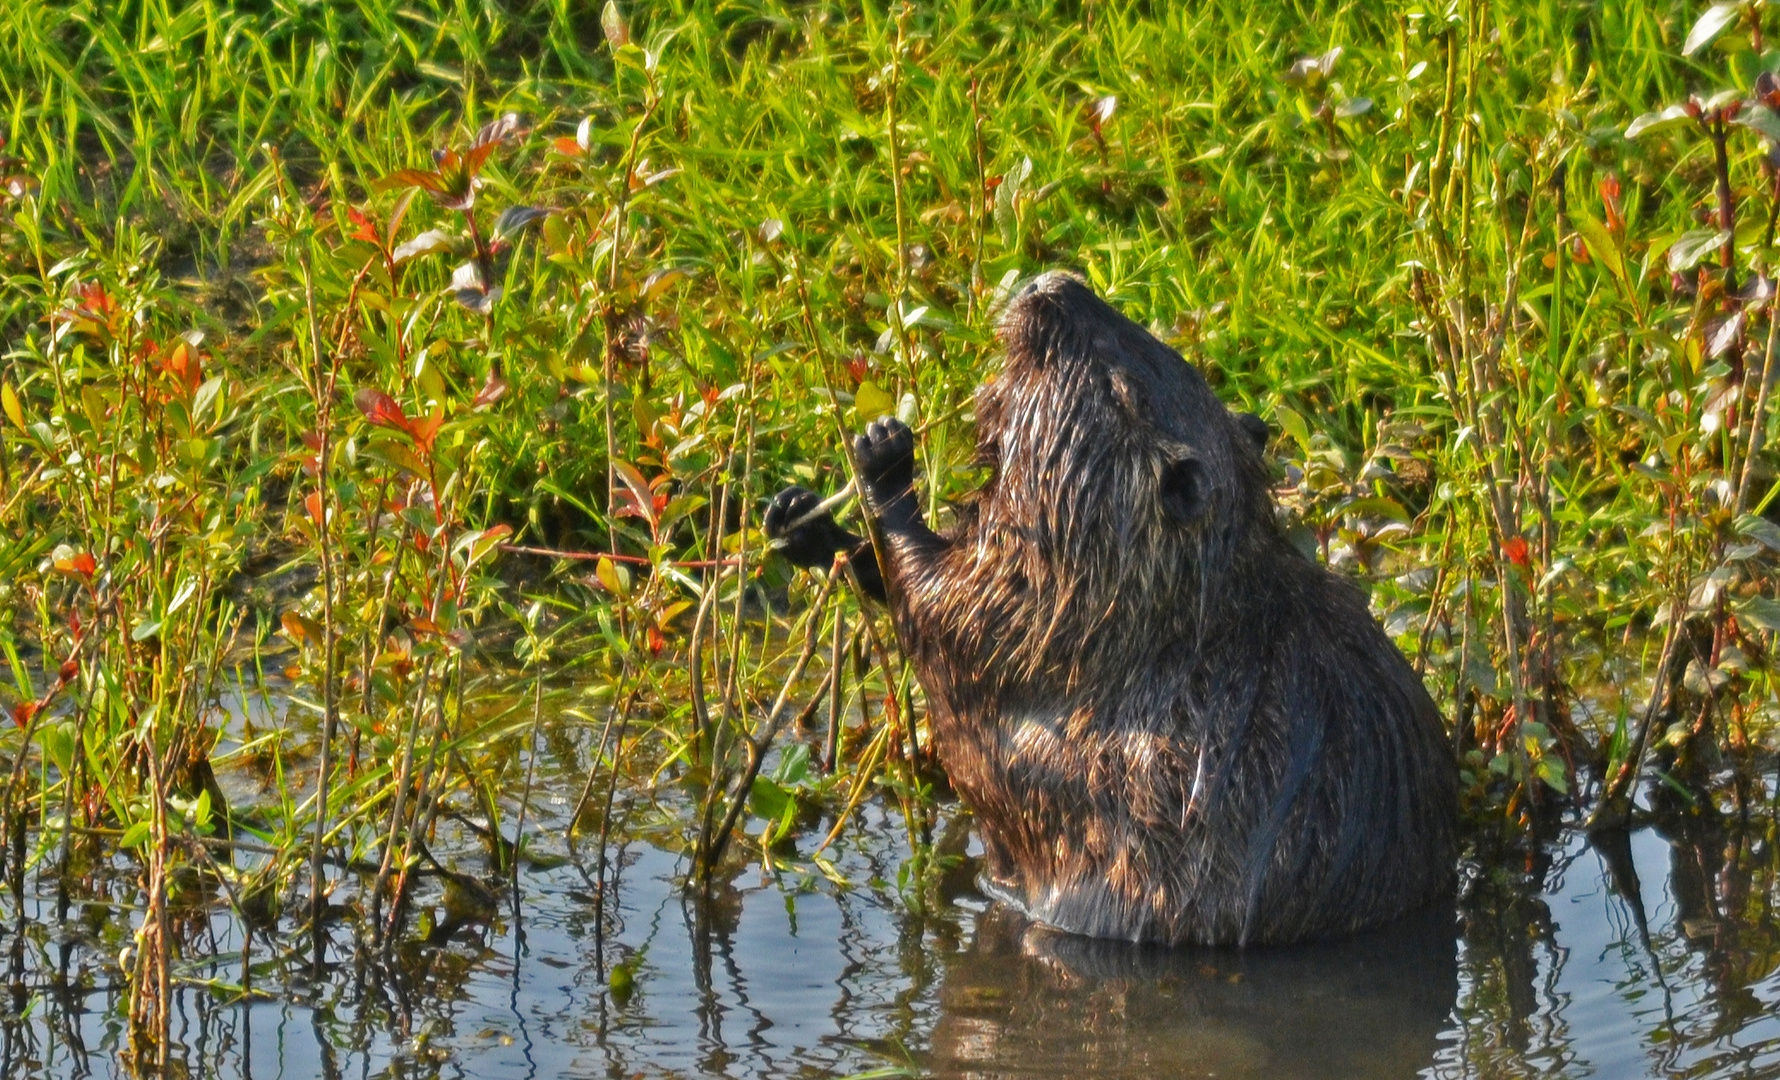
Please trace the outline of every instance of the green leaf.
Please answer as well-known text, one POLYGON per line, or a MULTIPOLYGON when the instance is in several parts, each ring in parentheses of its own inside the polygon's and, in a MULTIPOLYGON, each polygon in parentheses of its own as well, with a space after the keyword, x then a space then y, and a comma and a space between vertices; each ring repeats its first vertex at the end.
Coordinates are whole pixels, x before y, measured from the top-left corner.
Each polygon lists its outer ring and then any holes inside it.
POLYGON ((631 578, 628 569, 611 559, 603 557, 596 561, 595 579, 610 594, 619 598, 629 597, 631 578))
POLYGON ((151 829, 151 822, 144 820, 135 823, 125 830, 119 842, 119 846, 124 849, 133 849, 141 846, 148 840, 151 829))
POLYGON ((628 28, 615 0, 608 0, 603 9, 601 17, 602 30, 610 45, 615 50, 629 44, 630 40, 628 28))
POLYGON ((1619 244, 1606 227, 1585 209, 1578 207, 1571 212, 1572 225, 1584 241, 1592 258, 1606 267, 1623 285, 1628 281, 1622 253, 1619 244))
POLYGON ((1304 452, 1309 453, 1310 433, 1307 423, 1300 413, 1282 404, 1274 406, 1273 415, 1275 422, 1293 438, 1304 452))
POLYGON ((801 786, 809 777, 809 751, 807 745, 798 741, 785 751, 771 778, 780 785, 787 788, 801 786))
POLYGON ((1780 145, 1780 114, 1762 104, 1747 104, 1732 122, 1754 130, 1772 142, 1780 145))
POLYGON ((396 247, 392 255, 393 262, 399 265, 425 255, 452 250, 456 243, 456 238, 453 234, 441 229, 430 229, 396 247))
POLYGON ((494 234, 498 239, 510 241, 522 231, 530 223, 548 215, 549 211, 539 207, 523 205, 507 207, 498 217, 494 226, 494 234))
POLYGON ((1682 56, 1691 56, 1712 41, 1742 15, 1743 3, 1720 3, 1708 8, 1693 25, 1683 45, 1682 56))
POLYGON ((415 476, 425 478, 428 474, 427 466, 410 447, 393 439, 381 439, 367 443, 361 451, 371 459, 392 467, 404 470, 415 476))
POLYGON ((1561 794, 1568 794, 1568 786, 1563 767, 1556 759, 1549 757, 1541 757, 1535 767, 1535 773, 1548 787, 1561 794))
POLYGON ((756 777, 751 786, 749 794, 749 811, 760 819, 777 820, 784 814, 793 796, 788 790, 771 779, 764 777, 756 777))
POLYGON ((1733 236, 1729 230, 1694 229, 1685 233, 1669 248, 1667 262, 1669 269, 1673 272, 1680 273, 1691 269, 1705 258, 1719 249, 1733 236))
POLYGON ((194 422, 214 404, 220 402, 220 394, 224 379, 220 376, 215 376, 200 385, 195 394, 191 405, 190 412, 194 422))
POLYGON ((896 415, 898 419, 911 428, 917 427, 918 413, 918 404, 913 393, 911 392, 903 395, 896 408, 896 415))
POLYGON ((39 730, 39 737, 45 756, 60 771, 65 774, 72 768, 74 749, 74 729, 72 724, 66 723, 44 724, 39 730))
POLYGON ((177 612, 192 597, 199 587, 199 581, 196 576, 186 578, 166 608, 165 616, 169 616, 177 612))
POLYGON ((1687 121, 1689 117, 1685 105, 1676 104, 1658 111, 1648 112, 1634 119, 1625 131, 1625 138, 1635 139, 1646 133, 1666 129, 1687 121))
POLYGON ((1762 596, 1755 596, 1744 599, 1736 604, 1733 609, 1739 621, 1746 625, 1769 632, 1780 632, 1780 602, 1762 596))
POLYGON ((855 395, 854 405, 858 422, 862 424, 892 412, 897 407, 897 400, 870 380, 861 383, 855 395))
POLYGON ((1380 517, 1399 522, 1409 522, 1411 517, 1403 506, 1395 500, 1384 497, 1375 496, 1358 499, 1339 508, 1343 513, 1361 517, 1380 517))
POLYGON ((1738 533, 1747 538, 1755 540, 1775 552, 1780 553, 1780 526, 1765 518, 1755 514, 1745 514, 1738 518, 1735 526, 1738 533))
POLYGON ((633 995, 635 987, 635 976, 629 963, 614 964, 609 973, 608 984, 614 1003, 623 1006, 633 995))
POLYGON ((20 401, 9 383, 0 383, 0 408, 11 422, 22 431, 27 430, 20 401))

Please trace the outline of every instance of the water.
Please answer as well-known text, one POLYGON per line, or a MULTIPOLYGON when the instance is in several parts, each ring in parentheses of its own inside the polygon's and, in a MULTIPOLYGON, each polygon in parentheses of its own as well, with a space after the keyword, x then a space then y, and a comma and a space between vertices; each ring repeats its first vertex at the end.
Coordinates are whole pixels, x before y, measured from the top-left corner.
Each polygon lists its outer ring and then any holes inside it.
MULTIPOLYGON (((591 857, 522 870, 518 910, 505 897, 494 921, 444 928, 437 878, 420 888, 421 932, 384 961, 355 950, 351 926, 338 926, 328 976, 310 983, 299 941, 254 939, 250 980, 268 996, 241 998, 243 928, 223 913, 193 917, 172 1020, 176 1074, 227 1077, 831 1077, 870 1072, 959 1078, 1565 1076, 1780 1077, 1780 939, 1774 918, 1773 809, 1720 823, 1677 813, 1602 845, 1565 833, 1528 867, 1485 862, 1462 903, 1351 941, 1289 950, 1165 950, 1086 941, 1037 929, 974 893, 964 865, 929 914, 913 914, 893 884, 908 841, 894 804, 873 805, 827 854, 846 888, 818 872, 809 855, 825 827, 810 828, 770 873, 755 861, 701 903, 685 897, 682 861, 647 839, 684 808, 675 786, 627 791, 617 904, 601 931, 593 898, 591 857), (628 994, 608 988, 612 964, 634 975, 628 994)), ((27 1019, 6 1025, 2 1075, 116 1076, 126 1001, 115 958, 131 939, 134 876, 103 865, 86 870, 81 887, 91 898, 57 920, 51 882, 27 903, 23 929, 8 909, 0 957, 16 975, 8 1005, 27 1019)), ((444 830, 434 851, 469 872, 482 869, 469 834, 444 830)), ((540 799, 532 821, 558 839, 569 798, 540 799)), ((576 791, 568 765, 540 770, 547 792, 576 791)), ((953 808, 940 827, 965 838, 968 819, 953 808)))

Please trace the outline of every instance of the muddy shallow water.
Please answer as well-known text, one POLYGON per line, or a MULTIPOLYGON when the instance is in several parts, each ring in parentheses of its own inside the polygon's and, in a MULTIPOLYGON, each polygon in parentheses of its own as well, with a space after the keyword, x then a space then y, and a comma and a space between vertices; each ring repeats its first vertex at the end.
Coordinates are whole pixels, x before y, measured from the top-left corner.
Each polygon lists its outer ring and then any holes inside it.
MULTIPOLYGON (((701 904, 682 893, 683 861, 649 842, 640 824, 618 848, 617 909, 601 924, 591 891, 592 857, 521 871, 519 915, 505 894, 494 919, 447 928, 436 882, 420 891, 420 936, 377 963, 355 948, 349 926, 337 927, 327 977, 311 982, 297 942, 253 942, 248 979, 263 995, 243 1002, 242 927, 222 913, 187 929, 194 959, 179 963, 173 1029, 177 1073, 227 1077, 832 1077, 864 1073, 950 1077, 1113 1077, 1780 1076, 1780 938, 1772 919, 1774 810, 1766 803, 1742 825, 1682 817, 1599 844, 1566 833, 1535 862, 1531 891, 1482 869, 1462 903, 1342 944, 1245 952, 1140 948, 1051 934, 974 894, 964 873, 936 911, 914 914, 893 884, 908 841, 894 804, 872 805, 827 854, 846 888, 814 870, 809 850, 826 828, 811 829, 772 875, 755 863, 701 904), (612 965, 631 975, 612 990, 612 965)), ((58 921, 50 882, 27 903, 22 930, 8 898, 0 951, 23 1024, 7 1025, 1 1075, 116 1076, 125 1000, 114 959, 134 926, 129 875, 117 876, 111 904, 78 902, 58 921)), ((558 850, 569 797, 540 797, 532 819, 558 850)), ((480 872, 470 838, 441 836, 440 858, 480 872)), ((678 791, 630 794, 629 821, 644 822, 678 791)), ((575 790, 568 771, 544 776, 546 793, 575 790)), ((968 824, 951 810, 940 828, 968 824)))

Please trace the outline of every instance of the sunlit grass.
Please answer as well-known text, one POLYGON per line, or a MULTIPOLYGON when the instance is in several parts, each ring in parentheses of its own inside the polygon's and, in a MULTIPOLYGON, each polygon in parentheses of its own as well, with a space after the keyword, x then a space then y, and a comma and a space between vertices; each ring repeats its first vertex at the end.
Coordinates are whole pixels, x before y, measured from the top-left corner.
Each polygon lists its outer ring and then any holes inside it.
POLYGON ((1772 339, 1766 292, 1775 197, 1758 76, 1780 64, 1745 16, 1685 59, 1689 4, 1454 6, 938 4, 914 9, 735 3, 599 12, 584 4, 91 2, 12 4, 0 12, 0 322, 8 345, 0 376, 0 645, 8 662, 7 871, 56 874, 81 844, 143 865, 151 915, 130 960, 139 1050, 163 1046, 166 909, 178 866, 196 865, 271 933, 294 935, 318 909, 313 879, 359 910, 374 941, 402 934, 409 875, 439 872, 424 839, 448 812, 481 820, 491 878, 514 872, 542 715, 567 709, 593 732, 579 831, 602 852, 616 785, 683 781, 696 797, 653 835, 687 850, 689 877, 723 846, 726 809, 751 797, 727 859, 770 858, 775 835, 818 845, 846 806, 881 790, 910 821, 909 902, 932 870, 930 777, 918 760, 920 701, 889 636, 843 587, 828 605, 764 550, 760 500, 791 480, 832 491, 845 481, 836 433, 893 409, 916 419, 933 509, 972 488, 970 394, 993 363, 993 310, 1011 282, 1067 266, 1202 366, 1228 404, 1269 417, 1282 498, 1299 539, 1358 578, 1455 723, 1479 817, 1522 826, 1563 811, 1616 813, 1645 748, 1702 797, 1721 754, 1733 761, 1771 738, 1768 632, 1780 626, 1769 575, 1780 532, 1761 517, 1776 470, 1749 432, 1772 339), (774 757, 772 702, 828 719, 827 693, 840 694, 838 775, 774 757), (1626 139, 1635 116, 1727 88, 1745 105, 1725 122, 1722 178, 1707 115, 1626 139), (224 722, 223 699, 267 692, 268 679, 319 722, 253 733, 224 722), (230 753, 269 778, 261 804, 226 807, 210 766, 230 753), (509 544, 615 557, 568 561, 503 550, 509 544), (1721 178, 1735 216, 1725 283, 1721 178), (781 686, 810 640, 809 680, 781 686))

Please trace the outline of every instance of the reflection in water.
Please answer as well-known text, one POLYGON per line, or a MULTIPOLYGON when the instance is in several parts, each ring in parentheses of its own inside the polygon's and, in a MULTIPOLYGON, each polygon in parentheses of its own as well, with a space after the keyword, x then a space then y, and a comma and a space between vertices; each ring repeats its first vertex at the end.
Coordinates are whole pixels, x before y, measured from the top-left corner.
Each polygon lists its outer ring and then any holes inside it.
POLYGON ((1450 1031, 1433 1069, 1434 1076, 1525 1076, 1570 1075, 1686 1077, 1780 1076, 1780 946, 1772 911, 1776 887, 1773 809, 1752 817, 1666 814, 1660 827, 1566 839, 1548 864, 1530 868, 1535 888, 1484 885, 1468 905, 1460 947, 1460 992, 1450 1031))
POLYGON ((1248 951, 1154 948, 1091 940, 1049 932, 999 908, 978 918, 975 946, 948 963, 928 1062, 936 1075, 977 1079, 1005 1076, 1112 1077, 1195 1076, 1338 1077, 1413 1078, 1431 1062, 1451 1010, 1456 984, 1454 921, 1450 910, 1423 912, 1394 926, 1341 943, 1248 951))
MULTIPOLYGON (((243 927, 199 908, 186 929, 202 943, 179 963, 174 1026, 180 1070, 191 1076, 372 1078, 445 1075, 490 1080, 554 1076, 825 1077, 889 1068, 949 1078, 1202 1076, 1311 1077, 1780 1076, 1780 939, 1774 920, 1776 837, 1772 808, 1758 802, 1748 816, 1663 812, 1660 823, 1589 840, 1570 833, 1527 866, 1486 858, 1457 913, 1435 911, 1346 943, 1248 952, 1143 948, 1056 935, 968 894, 925 915, 911 914, 893 886, 907 834, 893 809, 878 805, 829 854, 850 887, 838 888, 794 855, 776 876, 751 866, 699 903, 680 892, 684 865, 637 830, 617 856, 623 872, 616 905, 598 923, 587 872, 572 863, 526 871, 517 921, 508 903, 497 922, 420 932, 386 957, 355 948, 351 927, 337 926, 327 978, 308 982, 301 956, 256 932, 243 968, 243 927), (614 963, 635 975, 628 994, 609 988, 614 963)), ((77 864, 62 908, 52 878, 27 894, 23 921, 8 894, 0 950, 7 981, 0 1035, 0 1075, 117 1076, 122 996, 114 958, 132 940, 134 874, 120 866, 77 864)), ((475 837, 441 833, 436 850, 474 870, 475 837)), ((421 906, 442 907, 436 879, 420 892, 421 906)), ((561 822, 542 815, 545 835, 560 836, 561 822)))

